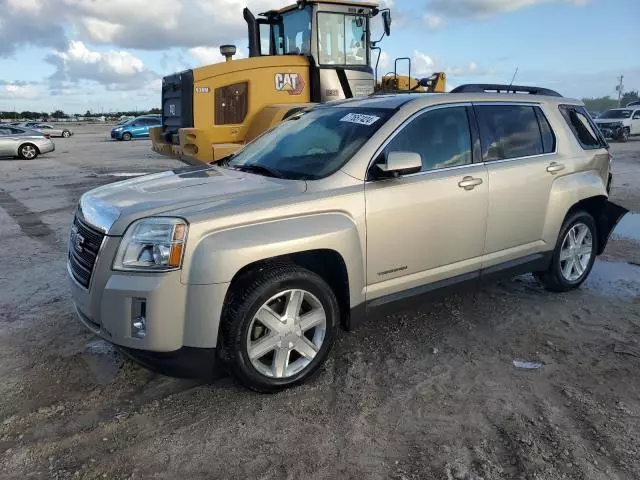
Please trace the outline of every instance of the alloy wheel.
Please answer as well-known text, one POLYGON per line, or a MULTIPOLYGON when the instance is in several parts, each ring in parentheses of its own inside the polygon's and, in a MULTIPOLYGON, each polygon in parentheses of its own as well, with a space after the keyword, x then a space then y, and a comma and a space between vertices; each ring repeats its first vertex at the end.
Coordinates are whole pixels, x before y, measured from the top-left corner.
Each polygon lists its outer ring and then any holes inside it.
POLYGON ((37 154, 36 148, 30 145, 26 145, 22 147, 21 152, 24 158, 29 159, 30 159, 34 158, 37 154))
POLYGON ((593 240, 591 232, 588 226, 580 222, 572 226, 568 231, 564 238, 560 252, 560 269, 563 277, 570 282, 575 282, 583 276, 588 266, 593 254, 593 240))
POLYGON ((325 337, 327 325, 327 316, 324 308, 318 298, 306 290, 292 289, 278 293, 265 302, 257 311, 249 327, 247 337, 247 353, 253 367, 264 376, 275 378, 286 378, 297 374, 310 364, 322 347, 325 337))

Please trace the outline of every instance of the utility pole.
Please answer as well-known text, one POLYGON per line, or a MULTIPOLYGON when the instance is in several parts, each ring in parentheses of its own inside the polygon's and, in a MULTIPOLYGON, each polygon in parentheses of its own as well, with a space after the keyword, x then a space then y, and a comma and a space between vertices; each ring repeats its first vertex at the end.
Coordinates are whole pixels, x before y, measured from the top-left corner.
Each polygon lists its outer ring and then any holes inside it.
POLYGON ((624 76, 622 74, 619 78, 618 76, 619 83, 616 87, 616 89, 618 92, 618 108, 620 108, 621 104, 621 100, 623 88, 623 80, 624 76))

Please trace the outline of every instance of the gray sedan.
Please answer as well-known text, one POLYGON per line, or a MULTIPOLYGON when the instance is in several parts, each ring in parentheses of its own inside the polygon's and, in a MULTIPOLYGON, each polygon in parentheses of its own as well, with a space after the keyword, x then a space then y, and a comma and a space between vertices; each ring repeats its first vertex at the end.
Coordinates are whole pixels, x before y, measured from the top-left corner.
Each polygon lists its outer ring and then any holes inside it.
POLYGON ((70 129, 66 128, 59 127, 53 126, 49 124, 40 123, 29 128, 37 130, 52 137, 62 137, 67 138, 74 134, 70 129))
POLYGON ((38 155, 50 152, 55 150, 55 145, 52 140, 46 137, 41 132, 20 127, 0 125, 0 157, 5 156, 19 157, 23 159, 35 159, 38 155))

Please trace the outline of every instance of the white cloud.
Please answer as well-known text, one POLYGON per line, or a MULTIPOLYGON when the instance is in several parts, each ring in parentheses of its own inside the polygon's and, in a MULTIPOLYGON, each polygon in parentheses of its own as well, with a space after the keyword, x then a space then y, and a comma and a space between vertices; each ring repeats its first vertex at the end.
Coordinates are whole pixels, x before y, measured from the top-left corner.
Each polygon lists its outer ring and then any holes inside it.
POLYGON ((242 10, 247 3, 255 14, 290 3, 288 0, 191 0, 187 2, 177 2, 173 0, 111 0, 106 1, 86 0, 54 0, 62 3, 70 23, 74 25, 83 37, 94 43, 111 44, 126 48, 158 50, 174 47, 190 48, 230 43, 235 39, 246 38, 246 24, 242 16, 242 10))
POLYGON ((61 88, 65 82, 76 83, 81 80, 88 80, 100 83, 111 89, 126 88, 139 88, 143 83, 150 82, 159 76, 146 68, 141 60, 130 53, 125 51, 115 51, 101 52, 89 50, 82 41, 71 41, 66 51, 56 51, 47 57, 47 61, 56 67, 56 72, 49 78, 52 88, 61 88))
MULTIPOLYGON (((219 47, 214 47, 198 46, 189 49, 188 52, 197 62, 197 66, 206 65, 223 62, 225 61, 225 57, 220 52, 219 47)), ((233 59, 245 58, 244 52, 237 48, 236 53, 233 57, 233 59)))
POLYGON ((423 16, 424 23, 427 27, 428 28, 433 30, 441 28, 443 25, 443 21, 442 17, 439 16, 434 14, 428 13, 423 16))
POLYGON ((56 10, 53 2, 47 2, 40 0, 0 0, 0 58, 13 55, 20 46, 27 45, 49 48, 63 48, 67 41, 66 34, 62 25, 61 17, 56 10))
POLYGON ((118 24, 92 17, 84 17, 80 19, 80 21, 87 32, 90 38, 98 43, 103 43, 108 44, 113 43, 117 36, 122 33, 123 26, 118 24))
POLYGON ((413 55, 411 64, 412 72, 412 76, 420 78, 433 74, 435 72, 445 72, 448 77, 478 77, 490 75, 496 72, 493 69, 480 67, 477 62, 473 61, 461 66, 457 65, 450 66, 445 64, 423 52, 415 50, 413 55))
POLYGON ((8 8, 20 11, 31 13, 39 13, 43 8, 43 0, 8 0, 8 8))
POLYGON ((416 50, 412 58, 411 67, 413 77, 413 72, 416 72, 416 74, 429 74, 438 71, 434 68, 435 64, 434 60, 431 57, 424 53, 416 50))
POLYGON ((32 84, 23 84, 16 82, 14 83, 6 83, 0 87, 0 98, 12 99, 31 100, 39 98, 41 93, 38 85, 32 84))

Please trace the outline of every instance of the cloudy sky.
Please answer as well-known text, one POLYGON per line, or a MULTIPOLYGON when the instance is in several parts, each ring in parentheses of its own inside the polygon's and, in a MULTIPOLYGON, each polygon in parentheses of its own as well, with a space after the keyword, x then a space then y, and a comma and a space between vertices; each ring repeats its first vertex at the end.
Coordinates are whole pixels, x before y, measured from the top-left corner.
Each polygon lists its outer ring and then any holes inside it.
MULTIPOLYGON (((51 111, 59 108, 71 113, 87 111, 143 109, 159 106, 161 77, 172 72, 220 60, 218 45, 234 43, 246 54, 246 27, 241 12, 246 5, 256 13, 291 3, 285 0, 0 0, 0 110, 26 110, 51 111)), ((386 0, 393 13, 392 35, 383 42, 382 70, 393 68, 389 59, 399 56, 412 56, 412 70, 422 77, 434 71, 447 71, 450 86, 472 82, 509 82, 517 66, 519 71, 516 83, 547 86, 573 97, 615 95, 616 76, 624 73, 626 89, 640 89, 640 0, 386 0)))

